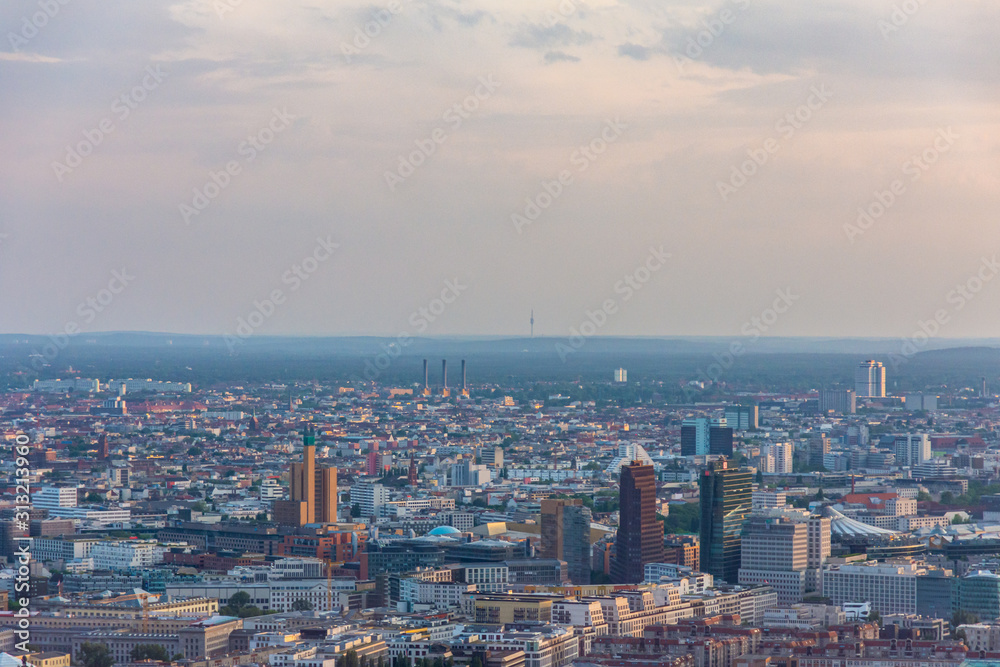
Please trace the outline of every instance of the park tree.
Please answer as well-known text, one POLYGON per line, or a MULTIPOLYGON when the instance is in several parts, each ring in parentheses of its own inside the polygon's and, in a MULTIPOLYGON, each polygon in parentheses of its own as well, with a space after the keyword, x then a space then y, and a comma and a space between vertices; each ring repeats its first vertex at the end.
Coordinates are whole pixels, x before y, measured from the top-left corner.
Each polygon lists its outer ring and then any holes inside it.
POLYGON ((352 649, 346 652, 343 657, 341 663, 338 667, 360 667, 360 662, 356 651, 352 649))
POLYGON ((107 645, 98 643, 85 642, 81 644, 77 654, 77 662, 83 667, 112 667, 115 662, 107 645))
MULTIPOLYGON (((301 598, 294 601, 291 608, 295 611, 310 611, 314 608, 312 604, 308 599, 301 598)), ((382 667, 381 665, 378 667, 382 667)))
POLYGON ((136 645, 130 653, 130 657, 133 662, 145 660, 152 660, 166 662, 170 662, 170 656, 165 647, 159 644, 136 645))

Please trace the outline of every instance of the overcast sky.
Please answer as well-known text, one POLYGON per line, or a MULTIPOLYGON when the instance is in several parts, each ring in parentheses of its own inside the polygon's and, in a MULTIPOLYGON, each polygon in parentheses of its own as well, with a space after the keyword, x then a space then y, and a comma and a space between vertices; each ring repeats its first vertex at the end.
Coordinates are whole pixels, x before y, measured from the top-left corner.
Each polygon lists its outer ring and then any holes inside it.
POLYGON ((76 323, 82 331, 131 330, 229 334, 261 304, 253 329, 266 334, 526 335, 532 307, 537 335, 564 336, 590 317, 606 335, 737 335, 764 314, 769 336, 909 336, 937 314, 942 337, 995 336, 1000 288, 991 259, 1000 249, 1000 98, 999 5, 973 0, 927 3, 875 0, 586 1, 312 0, 8 0, 0 12, 0 332, 50 334, 76 323), (885 213, 859 223, 859 207, 878 213, 885 213), (264 304, 278 290, 279 304, 264 304))

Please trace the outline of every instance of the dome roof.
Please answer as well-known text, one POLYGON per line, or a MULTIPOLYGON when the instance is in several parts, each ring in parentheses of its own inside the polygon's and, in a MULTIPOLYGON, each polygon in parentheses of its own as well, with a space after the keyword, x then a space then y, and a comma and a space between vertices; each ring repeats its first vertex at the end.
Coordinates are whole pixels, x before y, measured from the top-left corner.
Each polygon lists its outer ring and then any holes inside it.
POLYGON ((430 530, 426 535, 439 536, 446 536, 457 535, 462 532, 453 526, 443 525, 430 530))

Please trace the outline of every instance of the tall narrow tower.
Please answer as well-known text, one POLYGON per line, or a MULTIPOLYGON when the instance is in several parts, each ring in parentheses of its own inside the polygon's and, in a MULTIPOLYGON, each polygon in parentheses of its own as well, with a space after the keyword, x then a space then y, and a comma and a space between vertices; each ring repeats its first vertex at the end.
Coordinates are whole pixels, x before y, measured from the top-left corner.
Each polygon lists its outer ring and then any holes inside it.
POLYGON ((615 543, 615 558, 611 565, 611 578, 614 583, 640 583, 645 579, 644 567, 646 563, 662 562, 665 556, 663 527, 656 519, 656 486, 654 468, 640 461, 634 461, 621 467, 620 486, 620 521, 615 543))
POLYGON ((465 397, 469 397, 469 393, 467 385, 466 368, 466 360, 462 359, 461 362, 461 376, 462 380, 461 389, 461 395, 465 397))
POLYGON ((424 384, 422 392, 423 396, 429 396, 430 394, 428 370, 428 363, 427 359, 423 359, 423 380, 424 384))
POLYGON ((738 584, 738 574, 741 562, 741 536, 744 520, 751 511, 752 475, 749 470, 730 467, 728 461, 722 460, 713 463, 704 471, 700 480, 700 570, 731 584, 738 584))
POLYGON ((446 397, 450 396, 450 391, 448 387, 447 378, 447 363, 446 359, 442 359, 442 396, 446 397))
POLYGON ((533 309, 531 309, 530 322, 530 335, 533 339, 533 328, 534 322, 533 309))

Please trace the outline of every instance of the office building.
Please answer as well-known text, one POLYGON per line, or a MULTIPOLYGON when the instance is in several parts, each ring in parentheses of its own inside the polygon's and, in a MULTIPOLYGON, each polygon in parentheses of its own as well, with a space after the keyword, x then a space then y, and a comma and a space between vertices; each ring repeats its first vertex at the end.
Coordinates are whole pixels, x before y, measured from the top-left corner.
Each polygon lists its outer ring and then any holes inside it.
POLYGON ((931 460, 931 446, 929 436, 925 434, 901 434, 894 437, 894 445, 895 462, 898 467, 912 467, 931 460))
POLYGON ((337 514, 337 500, 338 496, 337 477, 337 469, 333 467, 320 467, 315 470, 315 505, 314 520, 318 523, 336 523, 338 519, 337 514))
POLYGON ((379 510, 381 507, 389 502, 389 492, 387 488, 380 484, 366 483, 360 483, 351 487, 350 492, 350 501, 353 508, 356 504, 360 509, 360 516, 367 519, 378 516, 379 510))
POLYGON ((707 455, 709 450, 708 418, 689 418, 683 420, 681 430, 681 456, 707 455))
POLYGON ((889 564, 879 563, 856 565, 831 565, 822 572, 822 594, 836 605, 842 606, 846 603, 862 601, 870 602, 873 608, 883 615, 892 614, 916 614, 917 577, 926 571, 910 561, 902 564, 889 564))
POLYGON ((793 460, 794 446, 790 443, 777 443, 768 447, 770 453, 774 459, 775 468, 774 472, 780 474, 791 474, 793 471, 793 460))
POLYGON ((591 549, 590 530, 592 519, 592 514, 589 508, 580 505, 564 508, 564 539, 562 560, 566 562, 570 581, 575 585, 589 585, 591 572, 591 549))
POLYGON ((741 563, 738 576, 740 585, 769 585, 776 591, 779 606, 786 606, 802 601, 806 590, 806 583, 808 528, 806 522, 793 520, 789 517, 768 515, 751 515, 743 527, 741 539, 741 563))
POLYGON ((490 467, 499 469, 504 467, 504 462, 503 449, 500 447, 483 447, 480 451, 480 455, 482 464, 490 467))
POLYGON ((709 427, 709 454, 731 457, 733 454, 733 428, 729 427, 725 418, 713 419, 709 427))
POLYGON ((451 486, 483 486, 491 482, 492 476, 488 466, 480 464, 475 464, 470 458, 451 465, 451 486))
POLYGON ((809 465, 815 468, 825 468, 825 463, 826 457, 830 452, 830 443, 826 434, 822 433, 815 433, 809 438, 808 449, 808 461, 809 465))
POLYGON ((644 564, 654 562, 664 562, 664 537, 663 528, 656 516, 656 488, 654 467, 635 460, 630 465, 622 466, 620 480, 620 519, 615 544, 615 554, 611 566, 611 578, 614 583, 638 583, 644 581, 644 564))
POLYGON ((807 556, 806 591, 819 591, 822 585, 821 574, 823 568, 832 553, 831 536, 831 518, 812 514, 807 521, 807 556))
POLYGON ((589 585, 591 568, 590 537, 590 527, 592 516, 590 509, 583 506, 581 499, 545 499, 541 501, 541 546, 539 556, 544 559, 554 559, 566 562, 568 575, 574 585, 589 585))
POLYGON ((732 584, 737 583, 741 559, 740 537, 744 520, 750 512, 753 480, 750 470, 731 468, 728 461, 713 461, 700 477, 700 500, 701 512, 700 535, 700 570, 732 584))
POLYGON ((99 380, 95 379, 74 378, 68 379, 34 380, 32 390, 40 392, 54 392, 59 393, 73 391, 80 392, 95 393, 101 391, 101 385, 99 380))
POLYGON ((77 507, 77 498, 78 496, 76 487, 43 487, 32 495, 32 506, 37 509, 54 510, 77 507))
POLYGON ((786 493, 782 492, 762 490, 753 490, 751 495, 752 501, 752 510, 783 508, 787 505, 786 493))
POLYGON ((912 412, 921 410, 932 411, 938 409, 938 395, 917 393, 918 394, 905 394, 904 401, 906 410, 912 412))
POLYGON ((717 455, 732 456, 733 450, 733 429, 728 427, 726 418, 710 418, 701 417, 685 419, 682 423, 681 432, 681 452, 683 456, 705 455, 712 454, 717 455))
POLYGON ((855 390, 847 390, 821 390, 819 398, 819 409, 821 413, 826 413, 831 411, 840 414, 856 414, 856 402, 857 396, 855 390))
POLYGON ((301 527, 307 524, 319 522, 336 522, 337 498, 337 477, 335 468, 315 467, 315 432, 307 427, 303 434, 303 462, 291 463, 289 500, 276 500, 273 505, 275 521, 281 524, 301 527))
POLYGON ((725 418, 728 426, 740 431, 755 430, 758 428, 758 405, 735 405, 725 408, 725 418))
POLYGON ((860 363, 855 372, 855 391, 857 396, 866 398, 886 396, 885 385, 885 368, 881 363, 873 360, 870 360, 860 363))
POLYGON ((953 609, 958 610, 964 610, 975 614, 979 619, 991 621, 1000 617, 1000 575, 988 571, 976 570, 954 581, 953 596, 953 609))
POLYGON ((614 382, 619 383, 627 383, 627 370, 623 368, 619 368, 614 371, 614 382))

